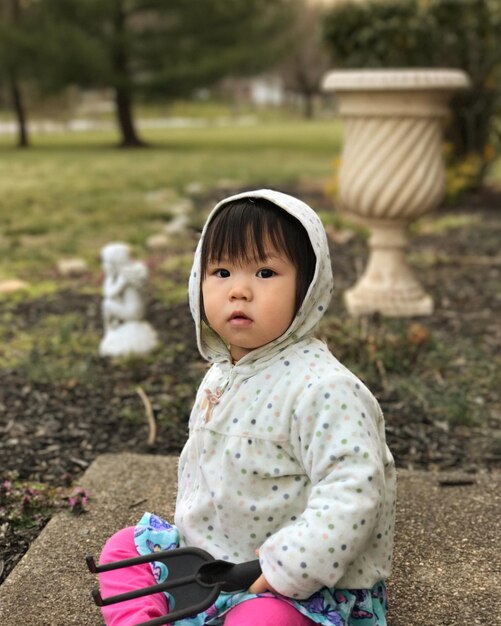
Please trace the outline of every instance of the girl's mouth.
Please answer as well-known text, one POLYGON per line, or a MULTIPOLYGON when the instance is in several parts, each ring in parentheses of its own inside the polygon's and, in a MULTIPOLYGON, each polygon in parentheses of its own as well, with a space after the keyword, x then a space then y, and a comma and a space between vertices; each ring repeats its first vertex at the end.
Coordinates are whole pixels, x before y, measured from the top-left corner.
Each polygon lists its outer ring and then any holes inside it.
POLYGON ((236 311, 231 314, 229 321, 230 325, 236 327, 244 327, 248 326, 252 323, 252 319, 251 319, 242 312, 240 311, 236 311))

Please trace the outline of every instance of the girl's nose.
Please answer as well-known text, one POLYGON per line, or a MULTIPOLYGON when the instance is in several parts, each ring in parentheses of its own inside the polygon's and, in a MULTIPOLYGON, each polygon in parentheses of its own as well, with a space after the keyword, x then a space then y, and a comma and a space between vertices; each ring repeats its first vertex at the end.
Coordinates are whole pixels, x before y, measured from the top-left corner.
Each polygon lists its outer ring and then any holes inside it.
POLYGON ((249 301, 252 297, 252 292, 249 285, 244 280, 239 280, 234 282, 230 289, 229 294, 229 300, 244 300, 249 301))

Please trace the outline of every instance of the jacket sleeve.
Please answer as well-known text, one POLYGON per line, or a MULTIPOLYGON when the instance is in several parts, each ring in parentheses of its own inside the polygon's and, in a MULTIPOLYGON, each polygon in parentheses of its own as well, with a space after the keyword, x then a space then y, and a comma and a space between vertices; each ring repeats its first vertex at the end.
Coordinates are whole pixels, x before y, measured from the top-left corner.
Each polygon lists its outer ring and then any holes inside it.
POLYGON ((354 376, 341 374, 324 381, 319 381, 299 396, 291 421, 291 448, 308 478, 310 491, 306 507, 300 517, 268 538, 259 550, 263 574, 274 589, 285 596, 301 599, 307 598, 322 587, 334 587, 354 560, 362 554, 381 513, 384 491, 383 428, 381 411, 374 397, 354 376))

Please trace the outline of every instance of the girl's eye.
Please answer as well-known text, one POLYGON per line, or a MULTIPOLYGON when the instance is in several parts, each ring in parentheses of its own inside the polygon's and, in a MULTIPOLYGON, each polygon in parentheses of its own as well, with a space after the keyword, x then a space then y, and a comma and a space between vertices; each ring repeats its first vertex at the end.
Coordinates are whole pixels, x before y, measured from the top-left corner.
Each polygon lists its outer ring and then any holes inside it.
POLYGON ((220 278, 227 278, 230 276, 230 272, 226 269, 220 268, 214 271, 214 275, 220 278))
POLYGON ((273 270, 264 268, 266 269, 262 269, 257 272, 256 276, 260 278, 270 278, 276 274, 273 270))

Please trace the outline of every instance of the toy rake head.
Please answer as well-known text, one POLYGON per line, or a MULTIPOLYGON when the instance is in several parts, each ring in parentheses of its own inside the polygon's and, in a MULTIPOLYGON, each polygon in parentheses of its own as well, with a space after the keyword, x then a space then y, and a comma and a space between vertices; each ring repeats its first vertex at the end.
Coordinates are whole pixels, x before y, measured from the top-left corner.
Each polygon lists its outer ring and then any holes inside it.
POLYGON ((231 592, 246 588, 260 576, 261 572, 259 560, 236 564, 221 560, 215 560, 209 553, 197 548, 178 548, 96 566, 93 556, 85 558, 90 572, 100 574, 110 571, 145 563, 162 562, 167 566, 168 576, 164 582, 103 599, 98 589, 92 592, 95 603, 100 607, 161 592, 168 592, 170 602, 170 612, 166 615, 140 624, 137 626, 155 626, 165 624, 201 613, 215 602, 221 591, 231 592))

